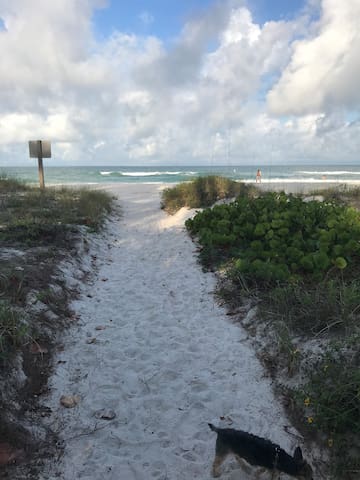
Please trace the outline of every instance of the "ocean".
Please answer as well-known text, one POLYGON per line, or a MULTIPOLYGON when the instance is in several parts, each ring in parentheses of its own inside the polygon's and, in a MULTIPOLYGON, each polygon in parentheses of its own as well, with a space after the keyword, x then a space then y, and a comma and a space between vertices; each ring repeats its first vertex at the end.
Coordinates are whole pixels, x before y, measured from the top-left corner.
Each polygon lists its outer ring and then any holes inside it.
MULTIPOLYGON (((56 167, 44 165, 45 183, 49 185, 70 184, 94 184, 123 182, 124 183, 177 183, 191 180, 199 176, 218 175, 245 182, 254 182, 257 168, 261 169, 263 183, 290 182, 306 183, 319 182, 360 183, 360 165, 315 165, 247 166, 149 166, 138 167, 128 166, 102 166, 56 167)), ((33 167, 0 167, 0 176, 10 176, 31 183, 38 183, 37 165, 33 167)))

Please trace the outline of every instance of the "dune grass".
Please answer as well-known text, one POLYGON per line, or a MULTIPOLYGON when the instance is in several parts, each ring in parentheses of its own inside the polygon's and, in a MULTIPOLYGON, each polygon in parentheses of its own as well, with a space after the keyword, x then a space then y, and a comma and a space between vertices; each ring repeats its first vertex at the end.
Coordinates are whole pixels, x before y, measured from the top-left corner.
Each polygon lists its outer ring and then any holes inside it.
POLYGON ((0 200, 1 204, 0 217, 0 245, 24 244, 29 246, 43 244, 57 243, 63 241, 70 227, 76 225, 85 225, 96 231, 101 225, 105 217, 111 211, 112 198, 108 193, 94 190, 61 188, 63 189, 48 188, 44 191, 24 185, 8 179, 0 179, 0 200))
POLYGON ((321 195, 325 202, 334 201, 340 204, 352 206, 360 208, 360 186, 348 186, 347 184, 336 187, 327 188, 314 191, 310 194, 315 195, 321 195))
POLYGON ((302 281, 280 285, 264 293, 263 300, 261 307, 262 314, 274 320, 283 321, 293 332, 310 336, 324 333, 353 332, 360 323, 360 281, 356 279, 346 283, 342 278, 337 277, 310 284, 302 281))
POLYGON ((308 379, 304 385, 295 392, 294 397, 302 411, 309 429, 322 432, 330 453, 332 478, 341 479, 352 479, 359 478, 360 468, 360 361, 359 347, 360 336, 359 332, 340 340, 333 341, 319 360, 308 369, 308 379))
POLYGON ((13 177, 10 177, 0 171, 0 194, 1 194, 9 192, 22 191, 29 190, 30 188, 26 183, 21 180, 18 179, 13 177))
POLYGON ((172 214, 183 207, 196 208, 202 208, 212 206, 216 201, 234 198, 240 195, 252 195, 256 191, 254 187, 240 182, 236 182, 227 178, 218 176, 207 176, 205 177, 199 177, 189 182, 179 184, 174 187, 170 188, 164 190, 162 196, 162 208, 172 214))
POLYGON ((277 333, 279 352, 287 366, 290 375, 299 374, 303 381, 286 393, 293 399, 297 411, 302 417, 305 429, 314 432, 320 432, 324 447, 329 449, 331 478, 338 479, 353 479, 360 470, 360 354, 358 345, 360 340, 360 282, 356 279, 346 281, 342 278, 338 277, 311 284, 304 282, 279 286, 264 294, 260 306, 260 318, 273 324, 277 333), (303 344, 308 340, 319 346, 313 355, 303 349, 303 344), (323 341, 327 347, 322 347, 323 341))
POLYGON ((21 316, 7 301, 1 299, 0 304, 0 360, 6 356, 7 352, 11 346, 15 347, 22 344, 21 343, 26 339, 28 328, 21 316))
POLYGON ((32 289, 40 288, 45 291, 57 261, 60 247, 65 250, 72 248, 74 243, 72 234, 77 232, 78 226, 86 226, 88 232, 98 231, 107 216, 111 211, 113 199, 108 193, 98 190, 59 188, 48 188, 44 191, 31 187, 20 181, 6 177, 0 177, 0 246, 10 253, 14 248, 23 252, 20 260, 10 255, 10 259, 2 258, 0 264, 0 353, 3 356, 19 345, 26 337, 25 326, 21 312, 25 306, 26 294, 32 289), (25 255, 29 249, 30 259, 25 255), (42 265, 41 269, 36 267, 42 265))

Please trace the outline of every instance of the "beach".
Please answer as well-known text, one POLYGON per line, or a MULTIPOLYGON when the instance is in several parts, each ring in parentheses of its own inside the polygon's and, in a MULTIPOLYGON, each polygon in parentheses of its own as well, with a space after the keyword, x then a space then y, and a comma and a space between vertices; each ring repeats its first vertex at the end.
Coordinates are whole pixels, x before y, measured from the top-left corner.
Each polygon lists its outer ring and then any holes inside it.
MULTIPOLYGON (((173 217, 160 210, 160 192, 165 186, 118 184, 105 186, 117 198, 122 210, 121 216, 109 221, 106 236, 98 236, 91 241, 89 256, 96 260, 97 270, 88 283, 79 283, 80 296, 71 306, 78 321, 64 336, 54 362, 56 368, 49 384, 50 392, 43 402, 52 412, 47 421, 65 443, 64 455, 58 460, 49 459, 41 479, 57 478, 93 480, 203 479, 209 479, 214 456, 215 434, 209 430, 208 422, 224 427, 239 428, 273 440, 291 453, 300 443, 306 457, 308 453, 301 441, 301 436, 292 426, 273 391, 271 381, 261 366, 247 333, 239 324, 232 323, 224 308, 219 306, 214 293, 216 278, 213 273, 203 271, 197 260, 196 246, 185 231, 184 220, 195 212, 183 208, 173 217), (65 408, 59 402, 63 395, 76 396, 78 404, 73 408, 65 408)), ((228 458, 223 467, 223 479, 251 479, 252 473, 247 474, 234 459, 228 458)))
POLYGON ((347 189, 360 188, 360 183, 357 181, 338 182, 328 181, 314 182, 296 181, 288 181, 265 182, 254 184, 257 188, 259 188, 263 191, 283 191, 288 194, 298 194, 298 195, 315 193, 319 191, 330 189, 336 189, 340 190, 347 189))

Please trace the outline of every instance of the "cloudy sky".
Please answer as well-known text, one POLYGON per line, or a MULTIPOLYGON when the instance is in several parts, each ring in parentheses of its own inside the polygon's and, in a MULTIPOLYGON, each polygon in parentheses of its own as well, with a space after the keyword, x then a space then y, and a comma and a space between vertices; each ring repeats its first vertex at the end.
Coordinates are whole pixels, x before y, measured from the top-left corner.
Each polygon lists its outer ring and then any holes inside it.
POLYGON ((31 139, 52 140, 53 158, 51 162, 58 165, 186 165, 217 164, 348 163, 360 163, 360 0, 8 0, 0 0, 0 165, 29 165, 27 142, 31 139))

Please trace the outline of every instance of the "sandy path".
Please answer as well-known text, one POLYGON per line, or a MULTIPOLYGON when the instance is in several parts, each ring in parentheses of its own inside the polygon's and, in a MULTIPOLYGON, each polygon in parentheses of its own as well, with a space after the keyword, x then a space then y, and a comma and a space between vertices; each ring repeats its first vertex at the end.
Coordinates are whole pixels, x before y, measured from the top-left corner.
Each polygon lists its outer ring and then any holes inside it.
MULTIPOLYGON (((120 185, 115 188, 123 208, 123 217, 110 225, 111 234, 98 254, 103 260, 98 277, 72 306, 81 317, 80 323, 66 336, 64 351, 59 354, 60 363, 52 381, 52 392, 48 402, 54 411, 50 421, 57 424, 67 445, 64 457, 47 478, 54 478, 59 470, 63 479, 120 480, 209 479, 216 435, 208 429, 207 422, 218 424, 235 426, 271 438, 292 451, 295 440, 285 433, 283 428, 288 422, 272 393, 271 386, 252 350, 243 330, 229 322, 224 310, 216 305, 212 292, 215 286, 214 275, 203 272, 197 262, 194 246, 183 228, 184 214, 169 219, 159 208, 159 185, 120 185), (73 409, 59 407, 59 398, 64 393, 81 395, 81 403, 73 409), (111 409, 117 414, 114 420, 97 420, 93 414, 101 408, 111 409), (100 429, 88 435, 80 434, 92 431, 96 425, 100 429), (96 337, 96 343, 87 343, 91 337, 96 337), (96 330, 96 326, 105 326, 104 330, 96 330)), ((223 479, 249 479, 234 461, 226 461, 223 479)))

